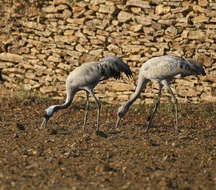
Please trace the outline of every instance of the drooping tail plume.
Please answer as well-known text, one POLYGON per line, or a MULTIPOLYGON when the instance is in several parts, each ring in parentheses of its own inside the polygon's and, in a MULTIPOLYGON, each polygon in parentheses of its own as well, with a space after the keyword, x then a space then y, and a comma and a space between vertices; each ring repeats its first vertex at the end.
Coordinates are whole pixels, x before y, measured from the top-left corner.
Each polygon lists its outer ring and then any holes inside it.
POLYGON ((128 78, 132 77, 132 73, 128 65, 125 63, 119 58, 115 56, 109 56, 107 57, 106 57, 100 61, 100 64, 102 72, 107 78, 114 77, 115 79, 119 79, 120 78, 121 72, 124 72, 128 78))

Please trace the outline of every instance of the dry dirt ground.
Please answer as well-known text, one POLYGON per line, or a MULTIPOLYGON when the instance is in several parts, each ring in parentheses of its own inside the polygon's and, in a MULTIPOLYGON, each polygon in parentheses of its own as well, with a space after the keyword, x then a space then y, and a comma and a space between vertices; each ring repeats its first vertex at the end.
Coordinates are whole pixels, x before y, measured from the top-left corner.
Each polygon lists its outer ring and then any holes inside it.
POLYGON ((216 104, 184 105, 179 105, 179 119, 181 132, 177 134, 174 129, 174 117, 172 104, 160 106, 154 120, 154 124, 147 135, 145 128, 147 123, 146 119, 153 106, 133 106, 121 123, 120 130, 114 129, 117 106, 103 104, 101 118, 101 132, 99 136, 95 135, 96 113, 95 103, 91 102, 88 123, 85 133, 82 129, 85 104, 73 103, 69 109, 57 112, 49 122, 46 128, 41 130, 37 128, 41 123, 44 110, 47 106, 62 102, 55 100, 47 100, 34 96, 26 96, 20 97, 16 95, 13 99, 1 97, 0 102, 0 190, 29 190, 33 189, 48 190, 59 189, 64 190, 127 189, 136 190, 140 189, 153 190, 170 189, 193 190, 216 190, 216 104))

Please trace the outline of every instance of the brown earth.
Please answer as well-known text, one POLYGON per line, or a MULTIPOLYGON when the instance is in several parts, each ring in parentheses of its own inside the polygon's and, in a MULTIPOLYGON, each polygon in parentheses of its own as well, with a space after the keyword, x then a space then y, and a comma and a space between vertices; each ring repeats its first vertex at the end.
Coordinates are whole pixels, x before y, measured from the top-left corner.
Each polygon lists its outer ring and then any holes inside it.
POLYGON ((23 189, 60 189, 64 190, 69 189, 75 190, 90 189, 141 189, 154 190, 158 189, 207 190, 216 190, 216 104, 188 105, 180 104, 179 109, 179 118, 181 131, 178 135, 174 129, 174 115, 172 111, 172 105, 161 105, 154 120, 154 124, 147 135, 145 131, 147 117, 153 106, 133 106, 122 122, 120 130, 114 129, 117 106, 103 104, 101 118, 101 132, 99 136, 95 135, 96 111, 95 103, 91 103, 88 124, 84 133, 82 129, 82 123, 84 115, 85 104, 74 103, 69 109, 57 112, 49 122, 47 128, 40 130, 36 128, 41 124, 43 111, 48 106, 62 101, 47 100, 34 96, 20 97, 14 94, 14 98, 1 97, 0 102, 0 190, 23 189))

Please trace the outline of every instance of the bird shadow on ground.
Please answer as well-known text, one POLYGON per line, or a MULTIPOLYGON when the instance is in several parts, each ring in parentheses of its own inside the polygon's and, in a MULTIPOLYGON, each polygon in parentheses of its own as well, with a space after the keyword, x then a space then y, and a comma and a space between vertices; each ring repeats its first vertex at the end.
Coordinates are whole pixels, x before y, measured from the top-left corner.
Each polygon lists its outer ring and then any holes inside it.
POLYGON ((96 131, 96 135, 101 137, 106 138, 109 136, 102 131, 96 131))
POLYGON ((144 129, 146 133, 150 133, 148 132, 152 133, 153 132, 156 133, 154 132, 160 133, 168 131, 166 130, 172 127, 171 126, 165 125, 151 125, 148 130, 147 132, 147 125, 141 124, 134 124, 137 126, 141 129, 144 129), (152 130, 152 129, 158 129, 153 131, 152 130))
POLYGON ((121 133, 123 131, 119 128, 115 128, 112 123, 110 124, 106 124, 107 133, 110 135, 113 135, 121 133))
POLYGON ((108 134, 113 135, 115 135, 120 133, 122 132, 118 129, 119 130, 113 130, 108 132, 108 134))

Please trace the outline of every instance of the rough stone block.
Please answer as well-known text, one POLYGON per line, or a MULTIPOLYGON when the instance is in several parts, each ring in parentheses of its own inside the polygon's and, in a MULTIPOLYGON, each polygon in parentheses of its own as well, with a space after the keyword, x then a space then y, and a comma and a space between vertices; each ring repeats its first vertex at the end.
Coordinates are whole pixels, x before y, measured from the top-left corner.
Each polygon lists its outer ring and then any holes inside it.
POLYGON ((6 68, 2 69, 2 73, 17 73, 21 74, 25 73, 25 70, 18 68, 12 67, 14 68, 6 68))
POLYGON ((208 6, 209 3, 208 0, 198 0, 198 4, 201 6, 205 7, 208 6))
POLYGON ((147 8, 151 8, 150 3, 149 5, 149 1, 137 0, 128 0, 126 4, 127 6, 131 6, 140 7, 146 9, 147 8))
POLYGON ((161 15, 169 13, 171 9, 169 6, 165 6, 162 4, 161 4, 157 6, 155 10, 156 14, 161 15))
POLYGON ((69 0, 53 0, 53 4, 59 6, 57 5, 63 4, 67 4, 68 6, 72 6, 72 2, 69 0))
POLYGON ((133 16, 131 13, 123 11, 119 12, 117 19, 118 17, 118 21, 122 22, 126 22, 130 20, 133 16))
POLYGON ((44 86, 40 88, 40 92, 44 94, 54 92, 58 91, 57 90, 57 88, 53 86, 44 86))
POLYGON ((71 70, 71 66, 64 63, 60 63, 56 66, 59 68, 64 70, 69 71, 71 70))
POLYGON ((42 10, 42 12, 49 13, 55 13, 57 11, 55 7, 53 6, 46 6, 48 7, 43 7, 42 10))
POLYGON ((51 62, 61 62, 61 58, 59 57, 53 56, 49 56, 47 60, 51 62))
POLYGON ((192 20, 194 24, 206 22, 208 22, 209 19, 210 18, 204 15, 200 15, 195 17, 192 19, 192 20))
POLYGON ((175 37, 178 33, 177 29, 173 26, 168 27, 165 31, 165 34, 169 36, 175 37))
POLYGON ((83 18, 75 18, 71 19, 73 18, 68 18, 67 21, 69 23, 81 25, 84 23, 85 19, 85 17, 81 17, 83 18))
POLYGON ((13 66, 14 66, 14 64, 10 62, 0 62, 0 69, 9 68, 13 66))
POLYGON ((134 17, 137 23, 140 24, 144 25, 145 26, 150 26, 152 23, 152 18, 147 16, 143 16, 145 15, 141 16, 136 16, 134 17))
POLYGON ((112 14, 116 11, 115 6, 113 5, 101 4, 99 8, 99 12, 103 13, 112 14))
POLYGON ((195 31, 190 31, 188 34, 188 38, 191 39, 204 40, 206 36, 204 32, 200 30, 193 30, 195 31))
POLYGON ((36 77, 35 73, 30 72, 26 72, 28 73, 25 73, 25 77, 29 79, 35 79, 36 77))
POLYGON ((45 28, 45 26, 39 23, 30 21, 26 22, 25 21, 23 22, 22 23, 23 26, 37 30, 43 31, 45 28))
POLYGON ((10 53, 8 53, 2 52, 4 53, 0 53, 0 60, 4 61, 13 62, 20 63, 18 62, 23 62, 23 57, 19 55, 10 53))
POLYGON ((135 25, 131 27, 131 30, 135 32, 141 31, 143 27, 143 25, 139 24, 137 25, 135 25))
POLYGON ((95 5, 102 4, 106 2, 106 0, 92 0, 91 3, 95 5))

